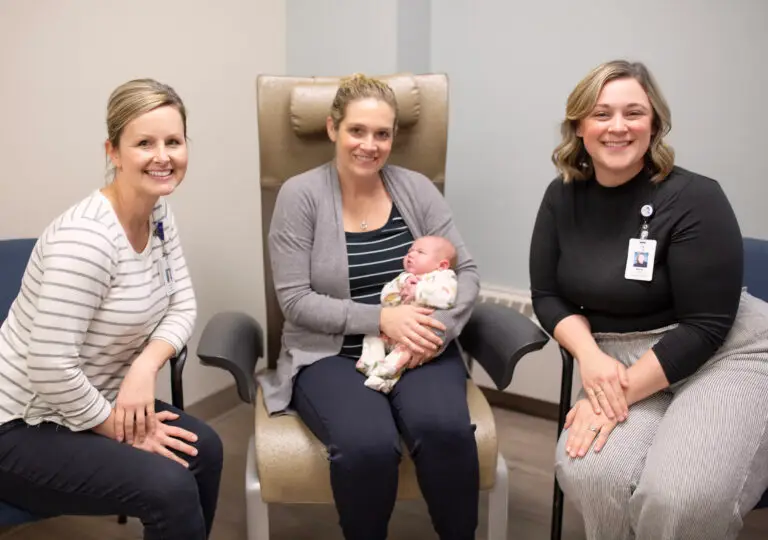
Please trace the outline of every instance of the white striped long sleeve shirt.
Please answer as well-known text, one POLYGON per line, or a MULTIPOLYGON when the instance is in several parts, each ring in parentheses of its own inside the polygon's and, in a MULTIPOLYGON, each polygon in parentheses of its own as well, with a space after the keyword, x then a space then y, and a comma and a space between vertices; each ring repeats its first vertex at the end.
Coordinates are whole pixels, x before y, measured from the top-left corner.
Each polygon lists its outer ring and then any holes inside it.
POLYGON ((0 425, 19 417, 32 426, 48 420, 76 431, 91 429, 107 419, 124 377, 131 364, 151 339, 167 341, 179 353, 191 335, 196 317, 196 300, 173 217, 166 201, 160 198, 152 211, 152 225, 162 221, 165 241, 152 234, 144 251, 138 254, 130 244, 108 200, 98 191, 68 210, 47 227, 36 244, 20 285, 20 291, 0 329, 0 425), (169 297, 160 272, 160 264, 165 252, 176 283, 175 292, 169 297))

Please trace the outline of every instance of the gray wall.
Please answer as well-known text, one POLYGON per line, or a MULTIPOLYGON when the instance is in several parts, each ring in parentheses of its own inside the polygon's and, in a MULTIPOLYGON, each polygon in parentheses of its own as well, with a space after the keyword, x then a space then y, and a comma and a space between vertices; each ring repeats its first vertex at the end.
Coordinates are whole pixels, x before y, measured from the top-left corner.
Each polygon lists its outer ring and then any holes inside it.
POLYGON ((287 0, 286 32, 287 36, 287 73, 296 76, 342 76, 360 72, 372 75, 408 71, 416 73, 425 73, 430 71, 431 19, 431 0, 287 0))
POLYGON ((390 73, 396 70, 397 58, 397 3, 393 0, 287 0, 286 36, 287 74, 298 76, 341 76, 359 72, 373 75, 390 73))
POLYGON ((528 288, 528 253, 531 230, 544 188, 556 174, 549 157, 558 139, 558 127, 568 93, 593 65, 619 56, 644 61, 654 73, 672 107, 673 127, 670 140, 677 152, 677 164, 720 180, 736 211, 744 234, 768 238, 768 178, 768 148, 764 135, 768 120, 765 98, 768 79, 768 3, 760 0, 645 0, 641 5, 610 0, 527 2, 511 0, 456 0, 431 3, 431 70, 448 72, 451 82, 451 110, 449 139, 447 196, 460 227, 478 262, 485 282, 519 288, 528 288))
POLYGON ((415 73, 426 73, 430 71, 431 59, 431 0, 398 0, 397 5, 397 70, 415 73))
MULTIPOLYGON (((644 61, 659 81, 673 110, 673 128, 670 140, 677 151, 679 165, 719 179, 734 206, 745 234, 768 238, 768 181, 763 177, 768 165, 763 132, 768 123, 768 108, 763 104, 768 78, 768 2, 761 0, 646 0, 640 4, 611 0, 526 2, 508 0, 287 0, 287 71, 295 75, 343 75, 358 71, 379 74, 401 71, 447 73, 451 79, 447 195, 459 227, 479 265, 484 284, 528 290, 528 247, 535 216, 545 187, 556 174, 549 157, 559 138, 558 131, 568 93, 591 67, 618 56, 644 61)), ((529 355, 520 364, 508 391, 554 402, 558 401, 560 362, 554 342, 541 352, 529 355)), ((492 385, 480 367, 472 375, 479 384, 492 385)))

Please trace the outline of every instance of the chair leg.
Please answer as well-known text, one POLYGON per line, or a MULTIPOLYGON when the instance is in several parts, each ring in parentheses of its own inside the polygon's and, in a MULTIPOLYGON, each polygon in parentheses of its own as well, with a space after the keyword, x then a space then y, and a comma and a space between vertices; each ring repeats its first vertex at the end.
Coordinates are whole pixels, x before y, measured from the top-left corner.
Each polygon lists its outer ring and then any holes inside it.
POLYGON ((260 482, 256 465, 255 446, 254 438, 252 435, 248 444, 246 470, 245 477, 246 499, 247 537, 250 540, 269 540, 269 526, 268 505, 262 500, 260 482))
MULTIPOLYGON (((573 374, 573 358, 566 349, 562 348, 560 350, 563 363, 562 369, 561 390, 558 419, 557 440, 561 436, 567 413, 570 409, 573 374)), ((561 540, 564 504, 564 495, 555 476, 552 512, 551 535, 551 540, 561 540)))
POLYGON ((563 507, 564 503, 564 495, 556 479, 555 478, 555 483, 553 505, 553 510, 551 534, 551 540, 561 540, 562 536, 563 507))
POLYGON ((497 457, 497 463, 495 480, 495 484, 489 494, 488 505, 489 509, 488 520, 488 540, 507 540, 508 516, 508 499, 509 493, 508 472, 507 463, 500 452, 497 457))

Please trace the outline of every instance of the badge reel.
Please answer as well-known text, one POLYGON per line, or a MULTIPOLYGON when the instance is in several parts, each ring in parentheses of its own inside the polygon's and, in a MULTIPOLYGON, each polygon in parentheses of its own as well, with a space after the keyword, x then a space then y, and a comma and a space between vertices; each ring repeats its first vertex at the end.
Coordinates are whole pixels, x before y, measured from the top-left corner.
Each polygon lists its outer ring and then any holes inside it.
POLYGON ((630 239, 628 248, 625 272, 625 279, 644 281, 651 281, 653 277, 654 261, 655 263, 656 240, 648 239, 648 219, 653 215, 654 209, 650 204, 646 204, 641 208, 640 213, 643 219, 640 238, 634 238, 630 239))
POLYGON ((166 250, 163 223, 161 221, 156 224, 155 234, 161 242, 162 250, 162 255, 159 262, 160 268, 161 279, 166 289, 166 295, 169 297, 175 293, 177 286, 173 275, 173 271, 168 261, 168 254, 166 250))

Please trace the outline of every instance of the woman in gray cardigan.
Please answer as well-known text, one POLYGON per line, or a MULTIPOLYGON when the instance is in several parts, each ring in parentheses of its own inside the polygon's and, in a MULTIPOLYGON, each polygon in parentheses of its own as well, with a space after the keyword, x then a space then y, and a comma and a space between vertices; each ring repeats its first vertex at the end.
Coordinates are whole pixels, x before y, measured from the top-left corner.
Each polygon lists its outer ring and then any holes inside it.
POLYGON ((295 411, 329 450, 332 488, 344 535, 347 540, 377 540, 386 538, 388 522, 396 499, 401 435, 417 467, 418 480, 440 539, 473 540, 477 523, 479 480, 477 448, 466 400, 467 371, 454 340, 468 320, 480 287, 476 266, 458 232, 446 202, 429 179, 412 171, 386 164, 397 128, 397 105, 392 89, 380 81, 357 75, 341 82, 328 119, 328 133, 336 148, 334 161, 288 180, 280 190, 268 236, 276 292, 286 320, 278 369, 259 377, 270 414, 295 411), (382 308, 378 299, 383 285, 402 271, 402 261, 414 239, 428 234, 446 237, 457 249, 458 298, 453 309, 435 311, 410 305, 382 308), (354 368, 365 335, 382 332, 413 350, 415 361, 388 396, 363 386, 365 376, 354 368))

